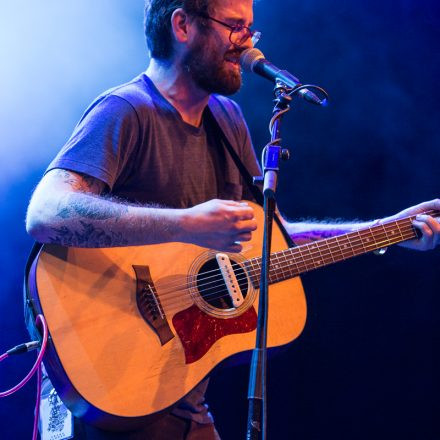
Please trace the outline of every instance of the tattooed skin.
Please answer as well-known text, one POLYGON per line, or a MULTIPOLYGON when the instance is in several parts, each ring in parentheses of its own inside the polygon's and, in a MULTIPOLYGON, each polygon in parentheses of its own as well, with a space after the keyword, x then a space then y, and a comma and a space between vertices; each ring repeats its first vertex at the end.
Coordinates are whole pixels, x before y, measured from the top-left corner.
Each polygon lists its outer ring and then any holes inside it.
POLYGON ((73 191, 68 193, 59 201, 54 215, 64 220, 75 221, 74 224, 67 223, 58 227, 51 227, 52 234, 48 237, 48 242, 61 244, 66 246, 85 247, 107 247, 127 245, 127 241, 120 232, 109 231, 108 223, 96 225, 95 220, 102 221, 112 220, 116 222, 124 215, 128 213, 130 204, 109 195, 102 195, 106 183, 87 175, 62 169, 53 170, 58 180, 71 187, 73 191))
POLYGON ((73 173, 69 171, 62 169, 57 169, 53 171, 60 179, 71 186, 73 190, 88 193, 100 194, 104 188, 105 184, 99 180, 85 174, 79 173, 73 173), (75 174, 78 174, 81 178, 79 180, 75 174))
POLYGON ((114 197, 102 195, 100 194, 104 186, 104 183, 88 175, 77 173, 82 178, 78 179, 73 173, 62 169, 58 169, 57 174, 65 183, 69 184, 76 193, 69 194, 59 202, 56 216, 65 219, 79 216, 86 219, 97 220, 119 219, 120 217, 128 212, 128 206, 123 200, 119 200, 114 197), (117 202, 117 204, 110 205, 101 203, 102 200, 113 202, 117 202))
POLYGON ((119 233, 107 232, 100 228, 98 228, 89 223, 80 221, 82 231, 72 231, 68 228, 64 226, 57 228, 52 228, 55 235, 48 238, 51 243, 61 244, 66 246, 85 247, 102 247, 123 246, 127 245, 127 240, 123 238, 122 234, 119 233))
MULTIPOLYGON (((120 217, 128 212, 128 206, 121 203, 103 206, 101 202, 103 196, 95 197, 90 194, 85 195, 81 194, 69 194, 67 198, 61 201, 59 205, 59 209, 56 215, 61 218, 65 219, 79 215, 84 218, 98 220, 119 219, 120 217)), ((107 197, 106 200, 111 201, 115 201, 114 198, 107 197)))
POLYGON ((151 244, 174 241, 179 231, 181 215, 167 208, 152 204, 143 204, 119 198, 109 193, 110 189, 105 182, 92 177, 62 169, 53 169, 45 175, 33 194, 28 210, 26 222, 27 231, 39 242, 86 248, 112 247, 151 244))

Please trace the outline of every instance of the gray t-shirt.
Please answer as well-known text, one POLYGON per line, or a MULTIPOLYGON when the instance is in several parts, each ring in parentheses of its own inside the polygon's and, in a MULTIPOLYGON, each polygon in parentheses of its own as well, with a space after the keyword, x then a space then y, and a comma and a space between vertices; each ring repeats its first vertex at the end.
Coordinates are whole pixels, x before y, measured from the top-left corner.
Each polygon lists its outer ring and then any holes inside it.
MULTIPOLYGON (((106 183, 108 192, 130 201, 144 204, 152 203, 175 208, 187 208, 214 198, 240 200, 253 198, 238 169, 229 154, 216 138, 214 128, 207 122, 206 113, 210 110, 251 175, 260 175, 248 130, 238 105, 228 98, 216 95, 211 96, 208 107, 205 111, 201 127, 197 128, 184 122, 175 108, 163 97, 145 74, 141 74, 130 82, 110 90, 98 97, 88 108, 77 125, 71 137, 47 169, 61 168, 90 175, 106 183)), ((172 409, 174 414, 202 423, 212 422, 212 418, 203 402, 208 380, 204 380, 172 409)))
MULTIPOLYGON (((189 207, 213 198, 230 199, 253 199, 229 153, 218 145, 213 130, 204 117, 202 126, 197 128, 185 123, 175 108, 160 94, 151 81, 144 73, 130 82, 106 92, 96 99, 86 111, 69 140, 47 169, 62 168, 87 174, 105 182, 111 193, 134 202, 147 203, 157 203, 163 206, 179 208, 189 207)), ((252 175, 260 174, 248 130, 238 105, 229 99, 215 95, 210 98, 209 108, 245 165, 252 175)))

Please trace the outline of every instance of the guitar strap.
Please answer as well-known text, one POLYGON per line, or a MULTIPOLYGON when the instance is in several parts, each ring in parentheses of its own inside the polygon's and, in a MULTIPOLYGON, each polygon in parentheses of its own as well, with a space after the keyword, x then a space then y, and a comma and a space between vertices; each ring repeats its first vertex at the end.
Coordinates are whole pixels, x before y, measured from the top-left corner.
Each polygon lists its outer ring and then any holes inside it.
MULTIPOLYGON (((222 151, 226 149, 237 167, 246 184, 256 201, 260 206, 264 206, 264 197, 260 188, 253 183, 253 178, 235 150, 227 136, 224 129, 221 127, 222 123, 221 119, 215 117, 215 107, 219 108, 216 98, 212 98, 205 114, 207 123, 213 129, 214 139, 216 142, 218 148, 222 151)), ((278 215, 275 213, 274 218, 284 237, 289 247, 294 247, 296 246, 281 221, 278 215)))

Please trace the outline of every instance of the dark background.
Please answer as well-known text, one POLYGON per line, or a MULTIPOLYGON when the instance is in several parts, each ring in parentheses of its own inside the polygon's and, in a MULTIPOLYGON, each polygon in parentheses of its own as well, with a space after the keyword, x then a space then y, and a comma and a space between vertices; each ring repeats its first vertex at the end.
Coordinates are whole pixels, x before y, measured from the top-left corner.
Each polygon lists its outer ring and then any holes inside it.
MULTIPOLYGON (((259 47, 272 62, 291 71, 305 81, 325 86, 331 96, 331 104, 326 110, 297 101, 283 123, 283 145, 291 149, 292 159, 282 167, 278 198, 280 208, 289 218, 348 219, 368 219, 386 216, 418 202, 439 196, 438 171, 440 167, 438 81, 440 74, 440 8, 437 1, 419 0, 353 2, 348 0, 260 1, 255 6, 255 27, 264 33, 259 47)), ((439 250, 421 253, 395 247, 382 257, 368 255, 303 276, 308 302, 308 321, 302 336, 269 364, 269 438, 322 439, 440 439, 439 412, 439 250)), ((31 243, 24 230, 24 217, 29 198, 45 167, 69 135, 84 108, 99 92, 133 77, 148 65, 142 32, 142 0, 123 2, 115 0, 79 1, 68 5, 52 0, 32 4, 19 0, 5 7, 0 20, 1 54, 0 127, 0 228, 4 240, 0 251, 1 291, 0 352, 27 339, 22 317, 21 284, 22 272, 31 243)), ((239 367, 214 374, 208 397, 223 439, 245 439, 247 367, 239 367)), ((257 150, 268 141, 267 125, 272 107, 272 84, 246 74, 244 87, 236 98, 245 113, 257 150)), ((0 438, 26 439, 31 437, 35 381, 17 394, 0 402, 0 438)), ((7 360, 0 367, 0 388, 10 388, 29 370, 35 355, 7 360)))

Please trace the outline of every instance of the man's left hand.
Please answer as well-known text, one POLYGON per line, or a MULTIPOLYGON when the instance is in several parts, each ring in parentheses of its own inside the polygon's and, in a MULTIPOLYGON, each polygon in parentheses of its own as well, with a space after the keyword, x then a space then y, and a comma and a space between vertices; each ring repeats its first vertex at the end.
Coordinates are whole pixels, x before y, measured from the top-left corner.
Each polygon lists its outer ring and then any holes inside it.
POLYGON ((440 217, 432 215, 428 215, 423 212, 430 210, 437 210, 440 216, 440 199, 436 199, 431 201, 421 203, 412 207, 406 209, 391 217, 383 219, 383 222, 397 220, 405 217, 417 215, 412 224, 421 232, 422 236, 418 239, 410 240, 400 243, 400 246, 416 250, 424 251, 433 249, 440 244, 440 217))

